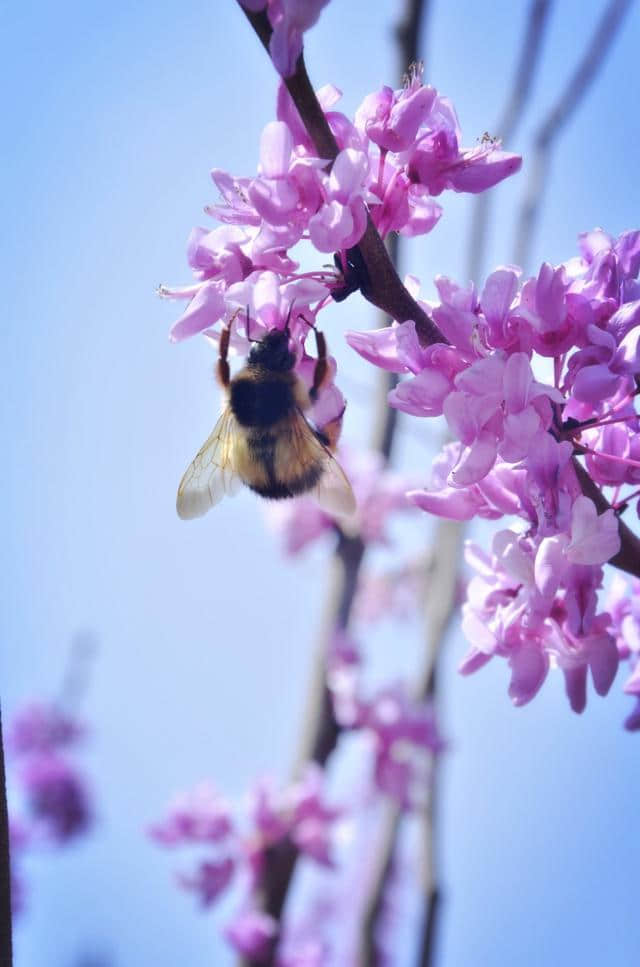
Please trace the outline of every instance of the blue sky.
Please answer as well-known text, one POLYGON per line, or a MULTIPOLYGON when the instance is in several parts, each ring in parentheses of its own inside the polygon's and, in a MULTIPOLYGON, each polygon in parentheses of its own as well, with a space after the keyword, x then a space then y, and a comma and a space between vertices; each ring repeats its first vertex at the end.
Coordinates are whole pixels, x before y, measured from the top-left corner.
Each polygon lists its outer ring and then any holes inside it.
MULTIPOLYGON (((7 6, 2 51, 5 177, 3 251, 5 269, 4 522, 0 676, 6 718, 25 698, 56 695, 73 633, 91 628, 101 641, 83 710, 94 732, 82 762, 91 776, 100 817, 94 836, 69 851, 29 861, 30 911, 16 933, 16 967, 72 967, 84 951, 104 952, 113 967, 231 964, 217 931, 221 914, 203 916, 172 886, 173 859, 148 843, 142 833, 174 792, 209 774, 229 796, 239 797, 258 773, 286 774, 294 752, 326 577, 324 550, 285 562, 257 502, 247 494, 193 526, 177 520, 173 502, 179 476, 211 427, 218 406, 209 349, 202 340, 171 347, 165 335, 176 308, 155 300, 156 284, 188 281, 184 241, 214 193, 207 174, 212 166, 250 175, 255 169, 259 131, 274 115, 275 74, 233 1, 90 5, 65 1, 7 6)), ((556 677, 526 709, 513 710, 506 695, 506 668, 490 666, 473 679, 460 679, 454 669, 466 646, 454 630, 448 644, 442 677, 444 727, 452 744, 443 772, 440 865, 445 892, 438 965, 631 965, 637 958, 637 803, 640 775, 638 740, 620 729, 630 702, 620 694, 621 678, 606 701, 592 697, 582 718, 571 714, 556 677)), ((573 255, 577 233, 600 224, 614 234, 637 224, 637 92, 630 80, 640 37, 640 9, 635 4, 596 83, 558 144, 532 249, 532 265, 573 255)), ((467 144, 496 124, 514 65, 527 4, 435 1, 425 52, 426 78, 455 102, 467 144)), ((366 93, 397 78, 390 31, 398 4, 333 0, 308 38, 306 60, 315 85, 332 81, 344 90, 344 110, 352 112, 366 93)), ((524 191, 530 135, 582 50, 602 5, 566 0, 554 9, 531 107, 511 148, 524 153, 523 173, 496 190, 488 267, 513 258, 513 217, 524 191)), ((444 196, 445 216, 432 236, 414 245, 406 263, 429 294, 434 274, 465 277, 468 199, 444 196)), ((344 437, 355 441, 368 433, 371 372, 342 346, 341 330, 375 326, 374 310, 355 298, 327 313, 326 333, 353 393, 344 437)), ((409 624, 403 633, 383 626, 367 644, 380 669, 399 670, 416 656, 420 629, 409 624)), ((397 450, 402 469, 426 477, 434 432, 419 425, 425 444, 405 433, 397 450)))

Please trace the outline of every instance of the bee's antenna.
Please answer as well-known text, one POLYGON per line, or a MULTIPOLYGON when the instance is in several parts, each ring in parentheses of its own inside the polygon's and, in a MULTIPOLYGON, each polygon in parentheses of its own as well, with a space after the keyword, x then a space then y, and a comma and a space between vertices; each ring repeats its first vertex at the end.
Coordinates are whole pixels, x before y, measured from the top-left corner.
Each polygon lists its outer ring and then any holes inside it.
POLYGON ((294 303, 291 303, 287 316, 284 331, 289 338, 290 336, 290 321, 292 313, 294 303))
POLYGON ((247 304, 246 309, 246 333, 247 339, 250 343, 257 342, 261 341, 256 339, 251 339, 250 334, 250 314, 249 307, 247 304))
POLYGON ((232 315, 228 323, 226 329, 227 327, 230 331, 241 309, 237 309, 232 315))

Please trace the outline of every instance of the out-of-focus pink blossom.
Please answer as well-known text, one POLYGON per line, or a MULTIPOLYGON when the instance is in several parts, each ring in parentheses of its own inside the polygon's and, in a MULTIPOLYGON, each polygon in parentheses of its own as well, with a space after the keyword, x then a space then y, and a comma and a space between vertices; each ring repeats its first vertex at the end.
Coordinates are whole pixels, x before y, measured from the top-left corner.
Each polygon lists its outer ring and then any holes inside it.
POLYGON ((227 838, 233 831, 233 823, 229 804, 207 783, 203 783, 190 792, 176 797, 165 820, 150 827, 149 832, 153 839, 165 846, 172 846, 190 843, 219 843, 227 838))
MULTIPOLYGON (((330 0, 267 0, 267 14, 273 30, 269 44, 269 49, 275 68, 284 77, 290 77, 295 71, 296 63, 303 49, 303 33, 316 23, 322 10, 330 0)), ((244 5, 248 7, 257 0, 249 0, 244 5)))
POLYGON ((51 752, 72 745, 85 735, 84 727, 76 720, 52 704, 40 702, 33 702, 20 709, 13 718, 7 736, 7 747, 11 755, 20 756, 51 752))
POLYGON ((59 756, 51 754, 42 754, 31 757, 22 767, 20 776, 30 810, 36 822, 46 835, 55 841, 63 843, 86 831, 91 821, 91 813, 86 785, 79 772, 66 761, 59 756))
POLYGON ((180 874, 177 879, 179 884, 183 889, 196 893, 199 897, 202 907, 206 908, 212 905, 225 890, 232 880, 235 870, 234 860, 229 856, 217 861, 206 860, 201 862, 195 874, 191 875, 180 874))
POLYGON ((237 914, 224 930, 225 937, 236 951, 243 956, 260 959, 267 954, 278 932, 278 925, 274 918, 267 914, 255 909, 246 909, 237 914))
POLYGON ((616 574, 611 584, 606 604, 611 616, 611 628, 621 660, 628 660, 631 673, 624 686, 624 692, 634 697, 636 701, 634 709, 625 720, 625 728, 630 731, 640 730, 640 580, 634 579, 628 582, 621 575, 616 574))
MULTIPOLYGON (((359 533, 366 542, 388 544, 387 522, 394 512, 407 510, 409 506, 406 496, 408 481, 396 474, 383 469, 383 461, 377 453, 344 450, 338 453, 338 459, 344 469, 356 495, 357 509, 348 524, 351 533, 359 533)), ((267 514, 274 528, 283 535, 285 548, 288 553, 294 554, 327 532, 335 532, 338 525, 345 522, 331 516, 310 498, 303 497, 267 507, 267 514)))
POLYGON ((327 680, 332 696, 336 719, 343 728, 361 730, 372 738, 374 749, 373 780, 378 789, 394 798, 404 808, 411 808, 423 802, 428 795, 432 759, 442 748, 433 710, 428 702, 417 701, 410 698, 404 685, 400 683, 381 689, 369 699, 362 695, 358 671, 357 646, 352 642, 350 651, 343 657, 345 639, 341 632, 335 640, 329 659, 327 680))
POLYGON ((377 573, 361 571, 355 603, 355 614, 357 619, 365 623, 374 623, 384 618, 405 619, 415 613, 422 592, 427 593, 426 581, 427 563, 424 555, 420 555, 407 561, 399 567, 377 573))
POLYGON ((343 814, 341 809, 327 806, 324 800, 324 775, 321 768, 313 764, 309 764, 300 779, 287 788, 279 789, 265 781, 258 783, 252 793, 250 815, 255 834, 245 840, 249 850, 249 857, 254 873, 261 871, 264 851, 288 834, 301 850, 321 865, 332 866, 331 845, 334 823, 343 814))

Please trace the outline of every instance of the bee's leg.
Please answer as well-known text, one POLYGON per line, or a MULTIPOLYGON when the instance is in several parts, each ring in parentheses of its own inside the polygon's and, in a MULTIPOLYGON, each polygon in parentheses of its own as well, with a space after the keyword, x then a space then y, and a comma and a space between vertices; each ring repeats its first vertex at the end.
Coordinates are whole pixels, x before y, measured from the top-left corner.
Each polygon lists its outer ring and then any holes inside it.
POLYGON ((323 333, 316 329, 314 329, 317 351, 317 361, 315 369, 313 382, 309 394, 311 401, 315 402, 321 389, 329 376, 329 366, 327 356, 327 350, 326 341, 323 333))
POLYGON ((339 441, 346 404, 340 414, 331 421, 323 426, 317 433, 318 439, 333 453, 336 449, 339 441))
POLYGON ((230 369, 227 359, 230 336, 230 327, 224 326, 221 331, 219 345, 219 356, 217 364, 217 375, 218 381, 223 388, 228 388, 230 381, 230 369))

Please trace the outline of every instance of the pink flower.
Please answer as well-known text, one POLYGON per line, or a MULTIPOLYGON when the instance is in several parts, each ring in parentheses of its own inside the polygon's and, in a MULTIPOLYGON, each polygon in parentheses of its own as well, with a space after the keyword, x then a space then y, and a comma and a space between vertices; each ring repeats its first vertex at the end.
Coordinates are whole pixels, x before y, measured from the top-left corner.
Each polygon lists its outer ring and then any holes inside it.
POLYGON ((608 523, 597 517, 594 523, 591 511, 583 503, 587 498, 579 497, 572 520, 574 544, 566 534, 536 542, 504 530, 494 537, 492 558, 473 548, 468 548, 467 559, 479 572, 469 583, 466 602, 463 608, 463 629, 473 646, 459 669, 465 674, 475 672, 495 654, 507 658, 512 671, 509 693, 515 705, 522 705, 531 700, 544 682, 551 662, 563 670, 572 710, 581 712, 586 702, 586 673, 590 666, 597 694, 607 694, 615 675, 618 661, 615 639, 609 629, 612 620, 607 613, 596 615, 597 591, 602 585, 602 569, 595 564, 577 563, 569 556, 592 559, 597 556, 591 548, 591 536, 600 526, 607 531, 608 523))
POLYGON ((615 637, 618 653, 621 659, 628 659, 631 673, 623 688, 624 692, 635 697, 635 707, 625 720, 625 728, 630 731, 640 730, 640 582, 637 578, 627 582, 620 574, 616 574, 611 584, 606 606, 611 614, 611 632, 615 637))
POLYGON ((366 176, 369 168, 368 160, 365 153, 348 147, 339 153, 333 165, 329 177, 325 176, 323 187, 325 202, 309 221, 309 232, 311 240, 317 249, 322 252, 330 252, 351 247, 360 240, 366 227, 367 213, 364 197, 366 176))
POLYGON ((50 753, 75 743, 85 734, 85 729, 80 723, 60 710, 55 705, 39 702, 34 702, 24 706, 14 717, 7 735, 7 745, 11 753, 16 756, 31 755, 35 753, 50 753))
POLYGON ((332 866, 331 848, 335 821, 344 813, 341 809, 327 806, 324 800, 325 777, 321 768, 314 764, 308 764, 300 779, 284 789, 277 788, 273 783, 263 780, 256 784, 252 792, 250 804, 250 820, 254 831, 245 840, 244 847, 253 878, 257 883, 263 868, 265 851, 289 835, 300 850, 321 865, 332 866))
MULTIPOLYGON (((387 527, 388 520, 395 512, 409 509, 406 493, 408 481, 396 474, 383 470, 383 459, 375 453, 341 451, 337 457, 345 471, 355 493, 357 504, 356 512, 349 520, 349 532, 358 533, 366 543, 388 544, 387 527)), ((344 520, 332 517, 311 498, 302 497, 267 507, 267 514, 275 529, 282 532, 286 553, 295 554, 327 532, 335 534, 337 525, 345 526, 344 520)))
POLYGON ((616 675, 619 659, 614 637, 608 632, 609 616, 604 614, 593 621, 591 633, 579 638, 572 635, 565 626, 562 634, 558 634, 550 639, 549 650, 564 673, 567 694, 572 710, 580 714, 586 706, 586 687, 587 669, 590 668, 595 689, 598 694, 603 696, 607 694, 616 675))
POLYGON ((395 92, 385 86, 378 92, 368 95, 357 110, 355 116, 356 127, 373 142, 385 150, 393 152, 401 152, 410 148, 421 126, 427 121, 437 93, 432 87, 421 85, 421 71, 415 70, 404 88, 395 92))
POLYGON ((603 564, 620 550, 620 539, 618 525, 614 512, 610 509, 599 515, 592 501, 583 495, 575 500, 572 510, 571 539, 566 550, 568 560, 575 564, 603 564))
POLYGON ((301 850, 322 866, 335 867, 331 854, 334 825, 343 814, 343 809, 328 807, 324 801, 324 790, 325 778, 322 769, 311 762, 306 768, 300 781, 294 784, 287 793, 293 810, 292 838, 301 850))
POLYGON ((195 874, 190 876, 182 874, 178 876, 178 883, 183 889, 195 892, 199 897, 202 907, 207 908, 213 904, 226 889, 235 874, 235 863, 231 857, 227 857, 219 861, 205 861, 201 862, 195 874))
POLYGON ((251 260, 244 251, 251 238, 250 232, 240 226, 222 225, 210 231, 204 228, 197 227, 192 230, 187 243, 187 258, 195 277, 200 280, 219 279, 228 284, 244 279, 254 269, 251 260))
POLYGON ((189 305, 183 314, 173 325, 170 330, 170 338, 171 342, 177 342, 210 328, 225 315, 226 305, 224 296, 225 290, 225 285, 223 281, 212 280, 201 283, 197 286, 182 290, 161 288, 160 293, 164 298, 190 298, 189 305))
POLYGON ((477 516, 488 519, 497 519, 506 514, 520 513, 525 503, 524 497, 526 472, 522 469, 515 469, 511 465, 498 461, 493 468, 481 481, 463 488, 453 486, 448 482, 453 468, 459 463, 462 447, 461 443, 447 444, 433 462, 431 478, 427 489, 408 491, 407 498, 422 509, 441 517, 456 520, 470 520, 477 516))
POLYGON ((278 932, 278 926, 274 918, 258 910, 246 909, 234 917, 224 930, 225 937, 238 953, 244 956, 258 959, 266 956, 278 932))
POLYGON ((295 71, 296 63, 303 49, 303 33, 316 23, 322 10, 330 0, 267 0, 267 12, 273 31, 269 45, 269 50, 275 67, 283 77, 290 77, 295 71))
POLYGON ((562 396, 555 389, 534 380, 529 360, 524 353, 514 353, 506 358, 499 352, 474 363, 455 378, 456 391, 448 395, 444 402, 443 411, 452 432, 465 446, 458 465, 451 471, 451 483, 456 486, 466 486, 482 479, 492 467, 498 453, 508 462, 515 462, 523 458, 533 446, 534 439, 542 435, 551 421, 550 401, 562 402, 562 396))
POLYGON ((325 163, 312 158, 300 159, 294 152, 293 137, 287 125, 279 120, 268 123, 262 133, 260 151, 260 175, 250 182, 247 191, 248 197, 262 219, 270 225, 287 227, 288 231, 282 238, 282 247, 290 247, 299 239, 310 218, 316 211, 321 202, 319 167, 325 163))
POLYGON ((427 794, 433 756, 441 750, 442 745, 431 706, 427 703, 411 700, 403 684, 399 683, 380 690, 369 699, 361 696, 357 662, 341 662, 334 657, 329 660, 328 684, 332 694, 334 710, 338 723, 345 728, 361 730, 372 738, 374 749, 374 783, 379 790, 391 796, 404 808, 411 808, 423 802, 427 794))
POLYGON ((40 754, 30 758, 22 769, 20 778, 25 790, 31 812, 46 834, 59 843, 65 842, 86 831, 91 821, 91 814, 88 795, 84 781, 78 771, 60 757, 50 754, 40 754))
POLYGON ((640 661, 636 661, 634 670, 624 686, 624 692, 635 697, 636 703, 633 711, 629 714, 624 723, 625 727, 628 731, 635 731, 640 730, 640 661))
POLYGON ((233 824, 229 805, 208 783, 202 783, 189 792, 176 797, 165 820, 150 827, 149 835, 162 845, 171 846, 193 843, 221 843, 233 832, 233 824))
POLYGON ((459 149, 460 132, 456 113, 450 101, 443 97, 438 97, 433 104, 424 134, 409 148, 407 154, 409 178, 426 186, 431 194, 437 196, 446 188, 474 193, 483 191, 520 170, 522 160, 520 156, 499 150, 499 143, 492 140, 486 141, 471 149, 459 149))

